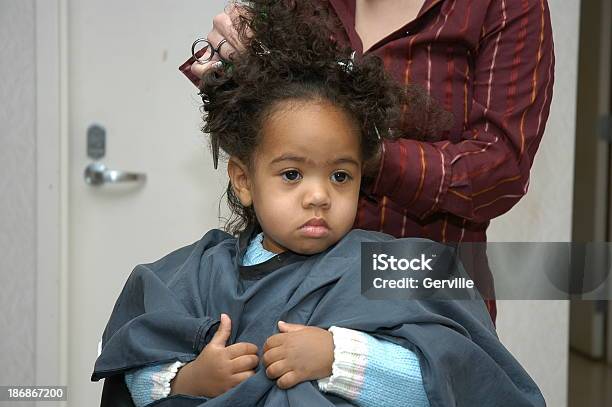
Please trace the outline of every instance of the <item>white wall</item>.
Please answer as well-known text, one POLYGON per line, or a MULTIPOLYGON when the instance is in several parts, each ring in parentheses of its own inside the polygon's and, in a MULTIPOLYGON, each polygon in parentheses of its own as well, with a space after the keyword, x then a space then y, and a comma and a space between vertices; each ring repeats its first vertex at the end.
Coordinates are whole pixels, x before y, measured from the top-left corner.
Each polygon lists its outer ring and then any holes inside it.
MULTIPOLYGON (((544 136, 533 165, 529 192, 510 212, 493 221, 488 234, 490 241, 571 241, 574 158, 579 19, 580 1, 549 0, 556 54, 556 74, 550 115, 544 136)), ((567 405, 568 348, 569 320, 569 301, 498 301, 498 332, 501 340, 517 358, 540 386, 550 407, 562 407, 567 405)))
MULTIPOLYGON (((36 135, 35 32, 34 25, 35 13, 33 0, 0 0, 0 286, 2 290, 0 297, 0 367, 0 385, 35 384, 35 328, 36 228, 36 135)), ((32 404, 23 403, 24 407, 32 404)))

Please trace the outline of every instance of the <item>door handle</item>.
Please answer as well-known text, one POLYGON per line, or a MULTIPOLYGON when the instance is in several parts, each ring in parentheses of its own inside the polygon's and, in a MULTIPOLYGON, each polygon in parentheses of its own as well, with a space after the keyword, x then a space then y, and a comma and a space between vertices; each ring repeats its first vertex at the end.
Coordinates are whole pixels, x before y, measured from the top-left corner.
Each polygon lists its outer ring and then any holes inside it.
POLYGON ((147 174, 108 169, 104 164, 95 162, 88 165, 85 170, 84 175, 86 183, 93 186, 100 186, 109 183, 109 184, 130 182, 145 183, 147 174))

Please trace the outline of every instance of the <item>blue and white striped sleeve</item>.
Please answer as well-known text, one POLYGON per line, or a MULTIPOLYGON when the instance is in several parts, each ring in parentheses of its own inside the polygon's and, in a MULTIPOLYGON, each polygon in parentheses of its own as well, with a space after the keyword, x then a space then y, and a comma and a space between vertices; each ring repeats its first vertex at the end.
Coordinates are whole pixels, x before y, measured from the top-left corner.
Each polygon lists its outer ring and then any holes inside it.
POLYGON ((131 370, 125 373, 125 381, 132 398, 136 407, 143 407, 159 399, 166 397, 170 394, 170 382, 175 376, 179 368, 186 364, 178 361, 177 361, 173 363, 160 364, 138 369, 131 370))
POLYGON ((330 327, 334 340, 334 359, 331 376, 318 381, 319 389, 342 397, 361 407, 388 406, 409 405, 413 407, 429 407, 429 402, 423 385, 421 372, 418 356, 413 352, 403 347, 384 340, 380 340, 362 332, 338 327, 330 327))

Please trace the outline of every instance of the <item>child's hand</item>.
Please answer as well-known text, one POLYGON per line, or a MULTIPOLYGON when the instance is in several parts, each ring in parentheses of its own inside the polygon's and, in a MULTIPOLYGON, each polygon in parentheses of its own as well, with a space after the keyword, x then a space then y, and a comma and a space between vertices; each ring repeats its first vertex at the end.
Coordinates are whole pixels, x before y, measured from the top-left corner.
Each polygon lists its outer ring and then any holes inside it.
POLYGON ((195 360, 181 368, 175 378, 171 383, 171 394, 186 394, 198 396, 215 397, 224 393, 255 374, 254 370, 260 361, 257 355, 258 349, 256 345, 249 343, 238 343, 225 347, 231 333, 231 320, 226 314, 222 314, 220 324, 217 331, 209 343, 195 360))
POLYGON ((264 346, 262 359, 266 369, 266 375, 271 379, 277 379, 277 386, 282 389, 288 389, 301 382, 323 378, 331 375, 334 356, 333 352, 334 348, 332 333, 321 328, 287 323, 279 321, 279 329, 281 333, 269 337, 264 346))

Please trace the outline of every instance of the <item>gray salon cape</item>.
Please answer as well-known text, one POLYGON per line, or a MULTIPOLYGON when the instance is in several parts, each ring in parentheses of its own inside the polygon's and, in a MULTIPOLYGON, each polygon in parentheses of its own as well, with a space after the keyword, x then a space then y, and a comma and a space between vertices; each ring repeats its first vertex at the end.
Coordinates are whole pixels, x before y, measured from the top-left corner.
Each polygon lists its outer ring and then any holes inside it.
MULTIPOLYGON (((95 364, 92 381, 123 373, 127 370, 163 362, 194 360, 215 333, 221 313, 227 313, 232 319, 232 333, 227 345, 239 342, 255 343, 261 350, 267 338, 276 333, 278 320, 320 327, 326 329, 333 325, 362 331, 408 348, 419 356, 424 385, 431 407, 452 406, 544 406, 545 402, 536 384, 500 342, 482 300, 369 300, 360 294, 360 258, 361 242, 381 242, 395 240, 390 235, 356 229, 351 231, 339 242, 320 254, 305 256, 290 252, 281 253, 263 263, 251 266, 241 266, 240 262, 250 238, 260 230, 253 228, 238 239, 220 230, 211 230, 198 242, 178 250, 151 264, 139 265, 134 269, 117 301, 103 335, 102 352, 95 364)), ((267 378, 260 362, 255 375, 222 395, 211 398, 176 395, 156 401, 154 406, 306 406, 351 406, 347 400, 319 391, 316 382, 303 382, 288 390, 279 390, 274 381, 267 378)), ((424 239, 400 239, 406 241, 424 239)))

